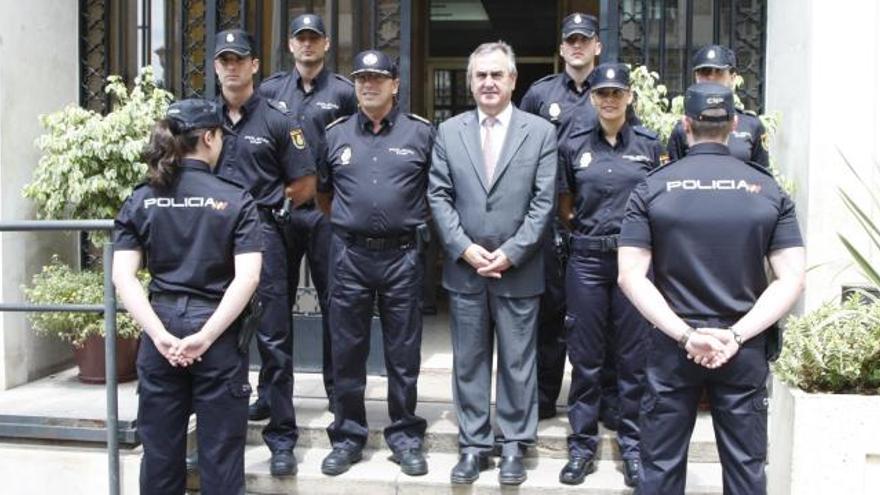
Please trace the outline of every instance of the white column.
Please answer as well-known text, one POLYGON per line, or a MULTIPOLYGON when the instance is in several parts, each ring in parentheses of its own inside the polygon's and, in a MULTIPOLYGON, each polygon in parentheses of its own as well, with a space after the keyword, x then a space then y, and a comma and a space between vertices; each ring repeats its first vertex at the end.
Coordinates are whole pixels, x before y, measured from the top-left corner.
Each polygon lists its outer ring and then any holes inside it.
MULTIPOLYGON (((30 181, 39 156, 34 140, 43 132, 36 117, 78 101, 78 2, 43 0, 0 0, 0 129, 0 218, 7 220, 34 218, 33 205, 21 196, 21 188, 30 181)), ((0 391, 40 377, 70 359, 70 347, 54 340, 35 337, 23 314, 0 313, 0 391)), ((71 258, 74 252, 75 235, 4 233, 0 235, 0 302, 21 302, 23 297, 21 289, 49 258, 50 253, 57 252, 71 258)))
MULTIPOLYGON (((838 187, 844 188, 867 206, 866 196, 841 159, 838 149, 842 151, 862 176, 876 184, 878 179, 874 162, 880 160, 880 30, 880 3, 861 0, 775 0, 768 1, 766 103, 769 112, 780 111, 783 121, 772 151, 784 173, 797 181, 795 198, 808 252, 808 272, 805 309, 811 309, 827 299, 839 298, 841 285, 862 284, 863 280, 836 235, 842 233, 856 240, 858 246, 866 249, 876 264, 880 262, 880 254, 869 246, 867 240, 845 209, 838 193, 838 187)), ((871 212, 876 219, 880 213, 875 210, 871 212)))

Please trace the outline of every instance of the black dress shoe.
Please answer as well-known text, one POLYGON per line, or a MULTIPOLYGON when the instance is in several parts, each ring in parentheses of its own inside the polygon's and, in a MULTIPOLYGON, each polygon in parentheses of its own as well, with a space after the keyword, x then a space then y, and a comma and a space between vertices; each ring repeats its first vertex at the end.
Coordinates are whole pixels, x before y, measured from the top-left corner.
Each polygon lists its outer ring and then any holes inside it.
POLYGON ((499 483, 503 485, 519 485, 526 481, 527 477, 526 471, 520 456, 502 456, 500 463, 499 474, 499 483))
POLYGON ((264 420, 270 417, 270 408, 268 404, 258 399, 257 401, 256 401, 248 407, 248 419, 252 421, 257 421, 264 420))
POLYGON ((355 463, 359 462, 362 458, 362 453, 359 451, 353 451, 341 448, 333 448, 330 454, 327 455, 322 462, 321 469, 322 473, 332 476, 336 476, 345 472, 355 463))
POLYGON ((625 459, 623 467, 624 479, 626 485, 630 487, 638 487, 641 468, 640 460, 636 459, 625 459))
POLYGON ((419 476, 427 474, 428 468, 424 455, 420 449, 410 449, 394 452, 391 458, 392 461, 400 465, 402 472, 409 476, 419 476))
POLYGON ((564 484, 575 485, 581 484, 587 475, 595 471, 596 468, 594 460, 581 457, 572 457, 562 469, 559 476, 559 481, 564 484))
POLYGON ((475 454, 465 453, 460 455, 458 462, 451 472, 451 482, 454 484, 470 484, 478 479, 481 471, 489 469, 490 465, 488 457, 475 454))
POLYGON ((297 472, 297 462, 292 450, 286 449, 273 452, 270 461, 270 474, 273 476, 294 476, 297 472))

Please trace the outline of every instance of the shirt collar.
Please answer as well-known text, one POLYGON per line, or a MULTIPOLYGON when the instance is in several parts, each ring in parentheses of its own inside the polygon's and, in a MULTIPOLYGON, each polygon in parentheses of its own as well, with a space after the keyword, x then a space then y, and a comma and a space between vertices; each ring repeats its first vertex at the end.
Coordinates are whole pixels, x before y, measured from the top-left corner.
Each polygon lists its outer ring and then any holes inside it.
POLYGON ((691 146, 688 151, 688 155, 701 154, 708 154, 729 155, 730 153, 728 146, 724 144, 715 142, 703 142, 691 146))
MULTIPOLYGON (((382 119, 380 133, 386 129, 386 128, 393 127, 397 119, 399 108, 396 103, 394 104, 388 114, 382 119)), ((370 134, 374 134, 372 128, 373 123, 367 115, 360 109, 357 114, 357 119, 359 129, 363 129, 370 134)))
POLYGON ((184 168, 202 171, 209 172, 211 171, 209 164, 203 161, 198 159, 189 158, 185 158, 181 160, 180 168, 184 168))
MULTIPOLYGON (((623 149, 627 147, 631 140, 631 126, 625 122, 617 134, 617 144, 611 148, 614 149, 623 149)), ((597 117, 594 127, 594 136, 595 142, 600 142, 606 146, 612 147, 605 137, 601 124, 597 117)))
MULTIPOLYGON (((262 98, 259 94, 259 92, 255 90, 249 98, 241 107, 241 111, 243 118, 247 118, 250 114, 254 112, 259 104, 262 100, 262 98)), ((222 103, 224 115, 228 117, 229 109, 226 101, 221 92, 218 96, 218 101, 222 103)))
POLYGON ((577 87, 577 84, 567 71, 563 70, 561 74, 562 74, 562 80, 564 85, 573 92, 579 94, 588 94, 590 90, 589 78, 586 79, 583 84, 583 88, 580 92, 577 87))
MULTIPOLYGON (((318 74, 312 81, 312 92, 317 91, 325 85, 323 84, 327 81, 328 73, 327 68, 323 68, 318 74)), ((292 70, 292 74, 297 88, 304 91, 302 83, 302 77, 295 66, 292 70)))
MULTIPOLYGON (((494 117, 497 119, 499 126, 505 129, 509 124, 512 116, 513 110, 513 103, 508 103, 504 110, 494 117)), ((478 121, 481 126, 488 115, 482 111, 479 107, 477 107, 478 121)))

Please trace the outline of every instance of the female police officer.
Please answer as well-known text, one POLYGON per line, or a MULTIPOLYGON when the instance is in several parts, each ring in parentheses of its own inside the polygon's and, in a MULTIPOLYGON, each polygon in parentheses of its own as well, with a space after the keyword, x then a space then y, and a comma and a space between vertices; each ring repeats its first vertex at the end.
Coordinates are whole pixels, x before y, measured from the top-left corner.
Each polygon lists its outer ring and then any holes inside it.
POLYGON ((222 148, 222 116, 219 104, 193 98, 170 105, 166 118, 157 123, 145 153, 149 169, 149 181, 135 189, 118 214, 114 235, 116 247, 112 276, 125 306, 149 337, 142 339, 138 357, 139 389, 138 429, 144 448, 140 481, 142 494, 180 494, 185 492, 185 455, 188 418, 193 410, 197 416, 201 492, 207 494, 238 494, 244 492, 243 454, 246 436, 248 399, 251 390, 247 379, 247 355, 239 352, 236 321, 257 286, 261 265, 262 239, 255 204, 246 190, 212 174, 222 148), (144 258, 151 277, 149 302, 135 275, 144 258))
POLYGON ((599 116, 595 124, 574 132, 560 148, 560 218, 571 227, 571 251, 566 276, 567 316, 567 344, 573 369, 568 406, 572 434, 568 437, 569 461, 560 473, 560 482, 568 484, 578 484, 595 469, 594 458, 597 448, 599 405, 601 390, 600 375, 606 351, 615 352, 620 413, 618 435, 626 483, 632 487, 639 477, 638 414, 642 390, 644 355, 642 345, 645 322, 617 287, 616 245, 626 202, 632 190, 659 162, 661 147, 654 132, 627 123, 626 110, 632 99, 628 69, 624 64, 608 63, 597 67, 591 75, 591 98, 599 116))

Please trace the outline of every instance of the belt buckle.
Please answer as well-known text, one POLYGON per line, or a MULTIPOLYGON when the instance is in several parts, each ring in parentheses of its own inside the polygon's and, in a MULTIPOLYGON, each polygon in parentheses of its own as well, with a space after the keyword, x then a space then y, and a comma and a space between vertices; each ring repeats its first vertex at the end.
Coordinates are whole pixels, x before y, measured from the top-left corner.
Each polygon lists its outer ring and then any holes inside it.
POLYGON ((369 237, 365 237, 365 245, 367 249, 374 250, 378 250, 382 249, 382 239, 369 237))

